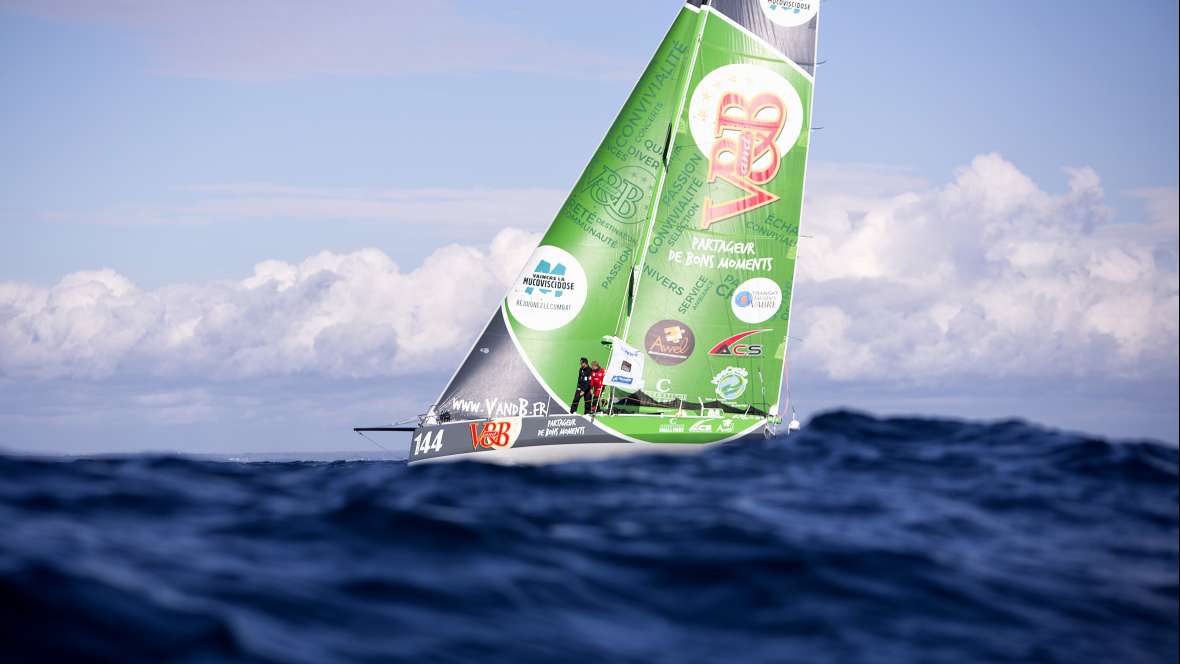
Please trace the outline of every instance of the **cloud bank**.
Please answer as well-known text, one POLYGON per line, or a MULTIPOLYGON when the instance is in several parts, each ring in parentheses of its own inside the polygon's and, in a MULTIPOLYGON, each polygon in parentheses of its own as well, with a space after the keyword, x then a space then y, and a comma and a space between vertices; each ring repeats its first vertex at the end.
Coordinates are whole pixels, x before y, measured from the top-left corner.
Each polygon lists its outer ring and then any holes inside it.
POLYGON ((1009 162, 992 153, 976 158, 943 187, 888 195, 822 194, 808 201, 803 231, 814 237, 802 240, 792 334, 802 338, 794 356, 837 380, 890 379, 905 382, 959 375, 1135 378, 1176 375, 1178 333, 1176 188, 1138 192, 1148 199, 1149 220, 1133 224, 1113 224, 1097 174, 1087 168, 1069 169, 1069 191, 1059 195, 1047 194, 1009 162))
MULTIPOLYGON (((1176 188, 1141 190, 1150 217, 1139 223, 1112 223, 1098 176, 1090 169, 1070 169, 1067 192, 1048 194, 999 155, 982 155, 958 171, 950 182, 934 188, 911 176, 871 168, 821 169, 807 201, 792 325, 792 362, 835 381, 892 380, 900 385, 965 376, 1055 378, 1168 378, 1177 373, 1178 308, 1176 188)), ((378 249, 343 254, 322 253, 295 264, 266 260, 240 281, 178 285, 145 291, 112 269, 72 273, 50 287, 0 282, 0 375, 19 380, 156 376, 196 383, 299 374, 343 379, 448 372, 483 324, 540 236, 509 228, 484 247, 453 245, 436 250, 421 266, 405 272, 378 249)))
POLYGON ((48 288, 16 283, 0 283, 0 373, 11 378, 40 379, 71 377, 99 380, 118 375, 180 377, 199 382, 311 373, 334 377, 365 377, 439 370, 439 361, 467 346, 539 239, 538 235, 510 228, 499 233, 486 248, 449 245, 430 254, 419 268, 404 273, 385 253, 371 248, 343 255, 324 251, 295 265, 275 260, 257 264, 252 275, 238 281, 177 285, 146 291, 111 269, 72 273, 48 288))

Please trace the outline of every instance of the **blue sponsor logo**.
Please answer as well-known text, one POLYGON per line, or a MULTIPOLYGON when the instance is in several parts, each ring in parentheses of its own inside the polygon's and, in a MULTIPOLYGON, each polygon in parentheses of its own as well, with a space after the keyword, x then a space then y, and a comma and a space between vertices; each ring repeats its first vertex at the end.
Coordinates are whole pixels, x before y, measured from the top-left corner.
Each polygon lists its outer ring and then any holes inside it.
POLYGON ((769 9, 773 11, 776 10, 781 9, 786 12, 797 14, 801 13, 801 7, 796 3, 785 2, 782 0, 770 0, 769 9))
POLYGON ((534 294, 534 289, 543 295, 552 295, 560 298, 565 291, 572 288, 572 284, 564 279, 566 272, 566 266, 560 262, 553 266, 547 260, 540 260, 534 269, 531 277, 524 278, 525 287, 524 292, 529 295, 534 294))

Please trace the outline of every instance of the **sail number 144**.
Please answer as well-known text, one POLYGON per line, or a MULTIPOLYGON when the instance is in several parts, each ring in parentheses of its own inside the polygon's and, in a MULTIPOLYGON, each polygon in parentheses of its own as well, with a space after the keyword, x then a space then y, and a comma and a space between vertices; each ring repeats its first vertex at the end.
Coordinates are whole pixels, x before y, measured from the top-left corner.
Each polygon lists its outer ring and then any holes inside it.
POLYGON ((413 441, 413 455, 426 454, 430 452, 436 452, 441 451, 444 432, 444 429, 439 429, 435 432, 422 432, 414 436, 413 441))

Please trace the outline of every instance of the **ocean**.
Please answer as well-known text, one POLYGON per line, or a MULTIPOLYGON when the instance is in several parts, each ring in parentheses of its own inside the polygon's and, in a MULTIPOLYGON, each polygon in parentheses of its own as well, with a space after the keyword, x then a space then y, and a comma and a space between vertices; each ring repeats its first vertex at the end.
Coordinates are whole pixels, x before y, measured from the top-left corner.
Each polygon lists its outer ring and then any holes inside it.
POLYGON ((833 412, 818 416, 791 437, 720 447, 689 457, 646 457, 539 467, 499 467, 467 462, 410 468, 397 461, 231 462, 160 456, 52 460, 0 456, 0 662, 568 662, 1176 662, 1178 654, 1178 449, 1150 442, 1117 442, 1049 430, 1018 421, 979 423, 833 412))

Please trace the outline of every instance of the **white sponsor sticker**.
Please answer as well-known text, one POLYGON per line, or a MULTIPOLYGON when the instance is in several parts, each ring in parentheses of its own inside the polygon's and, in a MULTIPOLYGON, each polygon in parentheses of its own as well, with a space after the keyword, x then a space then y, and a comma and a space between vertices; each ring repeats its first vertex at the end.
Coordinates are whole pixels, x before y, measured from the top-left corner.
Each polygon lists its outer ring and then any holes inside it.
MULTIPOLYGON (((768 168, 773 160, 785 155, 793 148, 801 133, 804 114, 802 102, 794 87, 785 79, 771 69, 749 64, 729 64, 711 71, 699 82, 693 92, 689 107, 689 126, 694 141, 706 158, 711 158, 720 127, 718 116, 723 112, 748 122, 781 125, 781 130, 774 139, 775 151, 765 151, 747 167, 754 172, 768 168), (761 99, 773 99, 777 104, 760 104, 761 99), (756 117, 740 117, 747 108, 756 117), (780 118, 777 103, 782 107, 780 118)), ((725 133, 739 133, 732 129, 724 128, 725 133)))
POLYGON ((507 299, 509 310, 515 319, 530 329, 544 331, 559 329, 567 324, 577 316, 586 301, 588 280, 584 270, 576 258, 568 252, 555 246, 544 245, 537 248, 518 277, 507 299))
POLYGON ((820 0, 761 0, 762 9, 772 22, 785 27, 795 27, 805 24, 815 16, 819 8, 820 0))
POLYGON ((749 383, 747 370, 743 368, 728 366, 715 375, 711 382, 715 385, 716 394, 723 400, 731 401, 737 399, 743 395, 749 383))
POLYGON ((736 288, 731 298, 731 308, 735 316, 743 322, 753 324, 761 323, 772 318, 782 305, 782 291, 776 282, 768 278, 762 277, 755 277, 744 282, 736 288))

